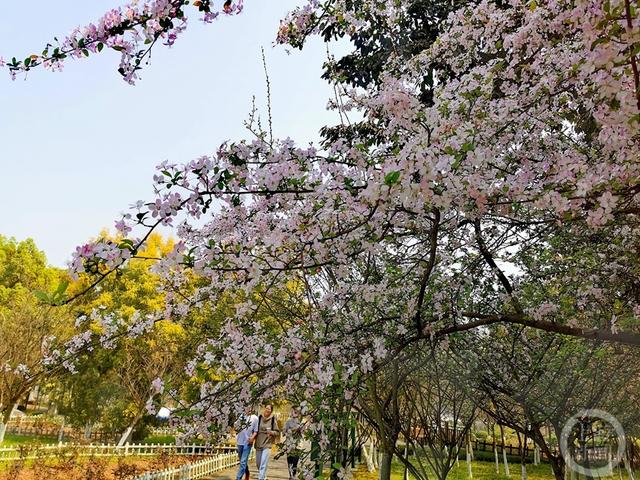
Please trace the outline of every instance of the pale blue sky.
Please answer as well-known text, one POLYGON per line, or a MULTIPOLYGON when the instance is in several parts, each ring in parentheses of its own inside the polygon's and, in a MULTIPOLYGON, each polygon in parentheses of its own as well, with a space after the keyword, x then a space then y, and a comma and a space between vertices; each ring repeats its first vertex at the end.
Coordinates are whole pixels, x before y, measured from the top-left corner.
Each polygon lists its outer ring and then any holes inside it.
MULTIPOLYGON (((245 0, 244 14, 205 25, 192 19, 189 27, 171 50, 159 45, 136 87, 124 83, 117 72, 119 54, 109 50, 88 59, 68 62, 62 74, 39 70, 12 82, 4 68, 0 73, 0 234, 21 239, 32 237, 54 265, 64 266, 75 246, 96 235, 104 227, 112 228, 116 216, 135 200, 151 198, 151 180, 155 165, 166 159, 180 163, 214 150, 224 140, 248 137, 242 123, 250 109, 252 94, 264 105, 265 87, 260 47, 265 46, 272 87, 274 135, 306 142, 316 138, 319 127, 336 121, 335 114, 324 110, 331 90, 320 78, 325 46, 317 38, 302 52, 295 50, 289 55, 282 46, 272 46, 279 20, 286 12, 306 0, 245 0)), ((0 55, 9 58, 38 52, 55 36, 63 36, 74 27, 96 20, 104 11, 127 0, 36 0, 28 2, 5 2, 0 20, 0 55)))

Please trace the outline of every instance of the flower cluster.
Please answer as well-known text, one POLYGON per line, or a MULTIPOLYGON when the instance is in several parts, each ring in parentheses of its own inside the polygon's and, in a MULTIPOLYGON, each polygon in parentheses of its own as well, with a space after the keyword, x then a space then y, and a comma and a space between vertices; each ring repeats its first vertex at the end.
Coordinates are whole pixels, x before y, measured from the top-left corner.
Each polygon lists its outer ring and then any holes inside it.
POLYGON ((131 257, 133 241, 125 241, 120 243, 110 240, 103 240, 92 244, 87 244, 77 247, 72 257, 70 264, 74 278, 77 278, 80 273, 86 272, 94 274, 98 274, 102 272, 111 270, 121 265, 131 257))
POLYGON ((19 364, 14 367, 9 363, 5 361, 5 364, 0 368, 0 372, 11 374, 20 377, 25 378, 29 378, 31 374, 30 370, 28 366, 24 364, 19 364))

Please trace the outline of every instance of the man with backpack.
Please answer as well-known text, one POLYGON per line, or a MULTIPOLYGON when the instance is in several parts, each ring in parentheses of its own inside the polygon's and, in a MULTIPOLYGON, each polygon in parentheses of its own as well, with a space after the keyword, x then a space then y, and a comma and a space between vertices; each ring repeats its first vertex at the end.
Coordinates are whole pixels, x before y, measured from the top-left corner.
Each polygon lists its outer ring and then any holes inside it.
POLYGON ((258 469, 258 480, 266 480, 267 467, 269 460, 271 448, 278 438, 280 431, 278 423, 273 414, 273 405, 265 402, 262 415, 258 416, 258 421, 257 432, 255 436, 256 465, 258 469))
POLYGON ((249 480, 249 475, 248 460, 254 439, 258 430, 258 417, 252 413, 253 409, 247 406, 244 414, 238 420, 237 428, 236 445, 238 456, 240 462, 236 480, 249 480))

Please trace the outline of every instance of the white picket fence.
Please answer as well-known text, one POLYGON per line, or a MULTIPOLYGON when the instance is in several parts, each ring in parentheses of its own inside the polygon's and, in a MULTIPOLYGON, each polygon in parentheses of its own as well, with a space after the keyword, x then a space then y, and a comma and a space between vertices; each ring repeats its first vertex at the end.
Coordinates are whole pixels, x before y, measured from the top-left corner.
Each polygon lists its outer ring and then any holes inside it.
POLYGON ((59 443, 54 445, 35 445, 16 447, 0 448, 0 462, 24 459, 32 459, 74 452, 83 457, 152 456, 163 454, 196 456, 211 455, 236 455, 234 446, 223 446, 187 445, 145 444, 127 444, 120 446, 113 444, 92 444, 88 445, 80 444, 59 443))
MULTIPOLYGON (((238 465, 239 461, 237 453, 226 453, 217 455, 213 457, 177 467, 156 472, 150 472, 134 477, 133 480, 195 480, 203 478, 215 473, 238 465)), ((254 454, 252 450, 250 458, 253 458, 254 454)))
POLYGON ((151 427, 150 430, 150 434, 156 436, 176 436, 180 433, 179 432, 176 428, 170 427, 151 427))

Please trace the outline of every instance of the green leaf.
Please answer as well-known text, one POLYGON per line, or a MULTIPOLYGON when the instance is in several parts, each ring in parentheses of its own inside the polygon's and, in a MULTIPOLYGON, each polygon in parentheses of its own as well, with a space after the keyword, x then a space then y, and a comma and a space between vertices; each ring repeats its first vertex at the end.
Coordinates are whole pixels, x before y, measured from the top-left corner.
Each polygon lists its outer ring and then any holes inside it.
POLYGON ((341 463, 337 462, 332 464, 332 468, 336 470, 340 470, 342 467, 341 463))
POLYGON ((35 297, 43 302, 47 303, 51 303, 49 297, 49 295, 45 292, 38 290, 37 290, 33 292, 35 297))
POLYGON ((462 146, 461 151, 466 153, 467 152, 474 150, 475 147, 473 143, 471 142, 465 142, 462 146))
POLYGON ((606 37, 601 37, 592 42, 592 43, 590 47, 592 51, 597 45, 610 42, 610 38, 606 37))
POLYGON ((133 241, 129 239, 123 239, 118 246, 121 249, 127 249, 131 251, 133 251, 135 247, 134 246, 133 241))
POLYGON ((389 172, 385 177, 384 180, 385 185, 390 186, 391 186, 395 184, 399 181, 400 177, 400 171, 389 172))
POLYGON ((69 282, 66 280, 62 280, 59 284, 56 289, 55 294, 58 295, 64 294, 69 285, 69 282))
POLYGON ((24 60, 24 64, 26 68, 27 67, 29 66, 31 62, 31 58, 29 57, 28 57, 24 60))
POLYGON ((97 51, 100 52, 101 52, 104 47, 104 44, 101 42, 97 44, 97 51))

